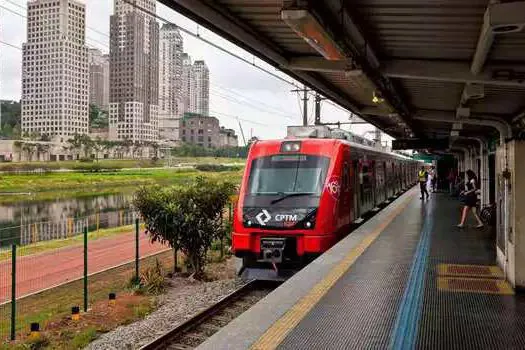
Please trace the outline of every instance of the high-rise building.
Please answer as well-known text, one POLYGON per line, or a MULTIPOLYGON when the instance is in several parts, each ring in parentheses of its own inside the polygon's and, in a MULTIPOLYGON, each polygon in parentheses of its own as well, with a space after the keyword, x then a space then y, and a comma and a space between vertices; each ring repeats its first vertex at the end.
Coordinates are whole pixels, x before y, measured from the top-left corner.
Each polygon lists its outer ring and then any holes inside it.
POLYGON ((179 137, 179 122, 183 112, 182 89, 183 39, 176 25, 168 23, 163 25, 160 31, 159 50, 159 134, 161 139, 173 141, 178 141, 179 137))
POLYGON ((103 110, 107 110, 109 105, 109 55, 103 54, 99 49, 91 48, 88 52, 89 76, 89 103, 94 105, 103 110))
POLYGON ((205 116, 209 115, 209 71, 204 61, 202 60, 196 60, 191 68, 190 81, 190 112, 200 114, 205 116))
POLYGON ((190 112, 190 103, 191 99, 190 90, 192 71, 192 64, 191 57, 186 53, 182 53, 182 63, 181 86, 181 96, 182 102, 181 104, 183 113, 190 112))
POLYGON ((76 133, 81 134, 88 134, 89 112, 88 108, 89 82, 89 76, 87 50, 85 43, 85 5, 79 1, 71 0, 32 0, 28 2, 27 17, 27 42, 23 44, 22 65, 22 107, 21 126, 22 132, 43 134, 60 138, 64 142, 76 133))
POLYGON ((156 12, 156 0, 134 0, 136 7, 123 0, 114 0, 114 13, 110 18, 110 83, 109 136, 112 140, 153 141, 158 140, 158 100, 159 74, 158 70, 159 60, 159 27, 154 17, 137 7, 143 8, 152 13, 156 12))

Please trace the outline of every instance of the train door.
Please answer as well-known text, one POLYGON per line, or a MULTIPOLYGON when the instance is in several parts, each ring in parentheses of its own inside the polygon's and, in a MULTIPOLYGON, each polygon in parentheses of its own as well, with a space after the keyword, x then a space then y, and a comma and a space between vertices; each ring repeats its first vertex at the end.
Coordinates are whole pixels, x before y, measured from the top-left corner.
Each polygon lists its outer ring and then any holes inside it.
POLYGON ((360 170, 360 166, 359 161, 356 159, 352 161, 353 185, 353 212, 354 216, 352 220, 353 221, 357 220, 361 215, 361 205, 360 207, 361 199, 360 201, 361 195, 361 187, 360 170))
POLYGON ((373 188, 371 166, 370 162, 365 160, 361 160, 360 163, 360 183, 361 181, 360 189, 361 194, 360 198, 361 200, 360 205, 361 213, 367 212, 373 208, 373 188))
POLYGON ((376 160, 375 165, 376 193, 376 204, 384 201, 385 200, 384 191, 384 165, 383 167, 384 162, 382 161, 377 161, 376 160))
POLYGON ((339 219, 340 221, 338 226, 343 229, 341 233, 344 234, 348 233, 348 226, 352 219, 352 199, 351 168, 349 163, 350 159, 349 149, 344 147, 343 152, 343 163, 341 177, 341 192, 339 208, 339 219))
POLYGON ((391 186, 390 197, 392 197, 395 195, 396 191, 396 174, 395 161, 392 161, 391 164, 391 169, 392 179, 391 186))

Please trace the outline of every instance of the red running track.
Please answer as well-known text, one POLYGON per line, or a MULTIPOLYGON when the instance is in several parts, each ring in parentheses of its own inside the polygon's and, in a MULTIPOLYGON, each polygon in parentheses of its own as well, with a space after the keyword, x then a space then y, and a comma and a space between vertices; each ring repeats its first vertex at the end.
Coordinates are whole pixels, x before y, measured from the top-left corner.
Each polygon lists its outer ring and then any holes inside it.
MULTIPOLYGON (((17 258, 16 295, 19 297, 83 277, 83 245, 57 249, 52 251, 17 258)), ((88 242, 88 275, 134 260, 135 256, 135 233, 126 233, 115 237, 98 239, 88 242)), ((11 261, 0 262, 0 304, 11 299, 11 261)), ((143 257, 167 249, 167 247, 158 243, 151 244, 146 234, 141 234, 139 240, 139 255, 143 257)))

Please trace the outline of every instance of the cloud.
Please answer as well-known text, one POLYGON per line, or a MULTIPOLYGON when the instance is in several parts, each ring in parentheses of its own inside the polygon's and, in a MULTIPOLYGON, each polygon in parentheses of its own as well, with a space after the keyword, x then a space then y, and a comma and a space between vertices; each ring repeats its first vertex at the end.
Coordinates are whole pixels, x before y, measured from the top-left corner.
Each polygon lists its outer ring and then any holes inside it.
MULTIPOLYGON (((280 76, 289 82, 294 80, 219 36, 161 4, 157 3, 157 15, 167 20, 198 34, 218 46, 247 60, 250 64, 244 62, 190 35, 183 33, 184 49, 194 59, 204 59, 210 70, 210 113, 218 117, 222 125, 234 129, 239 133, 239 120, 247 137, 251 134, 264 138, 280 138, 285 136, 287 125, 297 125, 302 123, 302 107, 295 92, 290 92, 294 87, 254 67, 252 63, 280 76)), ((109 52, 109 20, 113 10, 113 0, 91 0, 86 2, 86 45, 100 49, 104 52, 109 52)), ((19 100, 21 91, 21 73, 22 51, 0 44, 0 98, 19 100)), ((26 19, 0 9, 0 40, 21 47, 26 38, 26 19)), ((346 121, 349 113, 323 103, 323 121, 346 121)), ((21 8, 2 2, 3 6, 25 15, 26 11, 21 8)), ((308 106, 310 118, 313 122, 313 97, 308 106)), ((353 129, 361 133, 371 128, 358 126, 353 129)), ((11 0, 25 7, 27 3, 25 0, 11 0)))

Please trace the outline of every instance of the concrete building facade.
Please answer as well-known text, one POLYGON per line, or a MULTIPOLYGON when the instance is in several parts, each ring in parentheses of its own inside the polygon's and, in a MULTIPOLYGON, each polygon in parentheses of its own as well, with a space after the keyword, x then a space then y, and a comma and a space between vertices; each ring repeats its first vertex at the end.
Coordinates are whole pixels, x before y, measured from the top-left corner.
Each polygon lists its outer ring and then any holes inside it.
POLYGON ((219 131, 219 146, 222 147, 237 147, 238 145, 238 135, 236 135, 235 130, 222 127, 221 127, 219 131))
POLYGON ((87 48, 85 44, 85 5, 79 1, 69 0, 33 0, 28 2, 27 15, 27 41, 23 44, 22 63, 22 71, 21 126, 22 132, 44 134, 57 138, 61 141, 65 141, 76 133, 81 134, 88 134, 89 114, 89 77, 87 48))
POLYGON ((192 71, 192 64, 191 57, 186 53, 182 53, 182 61, 181 84, 181 101, 182 99, 181 105, 183 113, 190 112, 191 92, 190 94, 192 71))
POLYGON ((109 104, 109 55, 103 53, 99 50, 91 47, 88 52, 89 76, 89 103, 94 105, 103 110, 108 110, 109 104))
POLYGON ((183 48, 183 39, 176 25, 168 23, 163 25, 160 31, 159 50, 159 135, 161 139, 169 141, 179 141, 179 123, 182 116, 184 107, 182 99, 183 81, 182 82, 183 48))
MULTIPOLYGON (((122 0, 115 0, 114 7, 114 13, 110 18, 110 95, 109 118, 109 136, 111 140, 122 140, 127 139, 140 142, 157 140, 159 132, 158 109, 158 100, 159 74, 158 70, 159 60, 159 26, 154 17, 142 11, 137 10, 134 6, 122 0)), ((136 5, 155 14, 156 8, 156 0, 136 0, 136 5)))
POLYGON ((219 129, 220 131, 219 121, 217 118, 193 113, 185 113, 182 122, 180 130, 180 140, 184 143, 191 144, 207 148, 217 148, 220 146, 220 142, 219 129))
POLYGON ((196 113, 207 116, 209 113, 209 69, 203 60, 196 60, 191 67, 190 86, 190 107, 189 112, 196 113))

